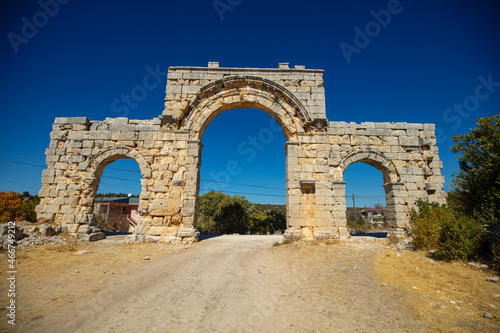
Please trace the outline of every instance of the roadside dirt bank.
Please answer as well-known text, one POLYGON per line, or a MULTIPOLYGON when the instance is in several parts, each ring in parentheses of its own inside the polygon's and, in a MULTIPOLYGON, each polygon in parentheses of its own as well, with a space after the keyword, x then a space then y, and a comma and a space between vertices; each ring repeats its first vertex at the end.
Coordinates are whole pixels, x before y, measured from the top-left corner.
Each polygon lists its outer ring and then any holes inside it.
MULTIPOLYGON (((299 332, 419 332, 450 331, 447 327, 454 317, 444 312, 450 320, 438 321, 427 312, 419 312, 420 298, 405 277, 412 278, 414 274, 405 268, 405 260, 416 260, 405 252, 399 258, 382 242, 341 242, 329 245, 304 242, 273 246, 282 237, 270 236, 222 236, 206 239, 189 247, 152 244, 127 244, 111 239, 94 243, 80 244, 77 248, 22 250, 18 251, 17 309, 15 329, 3 321, 0 326, 3 331, 36 332, 299 332), (90 252, 78 255, 73 253, 83 250, 90 252)), ((463 313, 463 322, 457 326, 469 330, 493 331, 500 328, 497 319, 478 318, 478 313, 469 316, 463 313)), ((5 291, 6 257, 2 256, 1 288, 5 291)), ((500 293, 496 284, 488 290, 489 295, 500 293)), ((2 293, 0 303, 7 304, 6 294, 2 293)), ((485 280, 483 272, 476 272, 482 274, 473 279, 485 280)), ((423 294, 426 286, 422 285, 416 289, 423 294)))

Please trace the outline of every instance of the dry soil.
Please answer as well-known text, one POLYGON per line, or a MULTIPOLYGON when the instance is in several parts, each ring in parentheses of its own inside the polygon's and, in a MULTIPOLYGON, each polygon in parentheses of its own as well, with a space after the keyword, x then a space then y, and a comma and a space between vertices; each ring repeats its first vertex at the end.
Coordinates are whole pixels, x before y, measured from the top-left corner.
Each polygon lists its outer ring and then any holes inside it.
MULTIPOLYGON (((281 236, 222 236, 206 239, 189 247, 152 244, 126 244, 112 239, 60 249, 37 248, 30 250, 18 250, 18 261, 16 326, 12 327, 3 320, 0 325, 3 331, 37 332, 427 332, 456 330, 494 332, 500 330, 499 319, 484 319, 481 313, 488 311, 500 319, 500 299, 491 295, 500 294, 499 285, 486 281, 487 273, 457 264, 433 264, 421 253, 404 253, 399 257, 383 242, 341 242, 330 244, 301 242, 274 246, 281 236), (427 276, 441 268, 464 273, 464 279, 456 282, 436 280, 439 286, 422 283, 422 268, 427 276), (474 300, 453 294, 453 288, 467 296, 463 282, 469 280, 474 300), (443 290, 444 298, 424 296, 436 291, 438 287, 443 290), (455 310, 451 300, 462 306, 463 310, 455 310), (80 256, 73 253, 82 250, 90 251, 80 256), (486 289, 484 295, 476 291, 486 289)), ((7 287, 5 282, 7 257, 2 259, 2 289, 7 287)), ((0 300, 5 305, 8 300, 3 291, 0 300)), ((443 272, 437 276, 448 276, 443 272)))

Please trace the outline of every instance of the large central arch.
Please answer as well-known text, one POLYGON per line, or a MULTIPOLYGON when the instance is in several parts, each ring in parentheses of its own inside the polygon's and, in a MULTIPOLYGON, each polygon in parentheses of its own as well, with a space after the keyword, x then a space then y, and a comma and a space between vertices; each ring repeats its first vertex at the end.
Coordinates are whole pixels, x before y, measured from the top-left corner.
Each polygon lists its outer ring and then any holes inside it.
POLYGON ((200 141, 209 123, 224 111, 239 108, 256 108, 266 112, 280 125, 287 141, 298 141, 298 133, 306 133, 309 129, 311 120, 304 106, 291 92, 271 81, 256 77, 248 77, 230 76, 212 83, 200 89, 199 93, 183 112, 179 126, 190 131, 190 139, 200 141))
MULTIPOLYGON (((181 115, 179 122, 179 128, 189 131, 189 139, 188 143, 191 156, 198 162, 187 165, 187 171, 188 177, 186 181, 186 190, 190 193, 196 193, 193 210, 197 212, 199 197, 201 156, 202 146, 201 139, 210 122, 224 111, 240 108, 255 108, 266 112, 279 124, 288 142, 298 142, 300 134, 304 134, 310 131, 311 120, 303 104, 289 91, 283 87, 271 81, 256 77, 248 77, 230 76, 203 87, 181 115)), ((192 222, 193 227, 197 227, 197 215, 195 212, 192 222)), ((287 190, 292 185, 288 182, 292 179, 287 176, 287 190)), ((287 191, 287 204, 289 201, 289 191, 287 191)), ((287 152, 287 161, 289 156, 287 152)))

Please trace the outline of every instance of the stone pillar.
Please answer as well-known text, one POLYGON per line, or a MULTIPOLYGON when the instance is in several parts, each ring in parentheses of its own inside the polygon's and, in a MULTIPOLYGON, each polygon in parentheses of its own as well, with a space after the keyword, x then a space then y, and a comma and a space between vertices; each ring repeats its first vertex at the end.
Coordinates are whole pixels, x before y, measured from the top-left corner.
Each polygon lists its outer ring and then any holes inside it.
POLYGON ((201 151, 203 145, 200 140, 187 140, 186 175, 186 181, 183 193, 182 217, 182 229, 192 229, 196 228, 197 222, 198 195, 199 191, 200 181, 201 151))
POLYGON ((385 189, 386 193, 387 215, 387 223, 391 229, 390 233, 391 233, 399 237, 404 237, 409 226, 408 210, 407 203, 405 200, 405 196, 406 188, 404 183, 393 182, 395 183, 387 183, 383 185, 385 189))
POLYGON ((300 238, 301 234, 300 228, 301 224, 301 192, 299 178, 299 172, 300 170, 298 162, 298 153, 301 143, 288 141, 285 145, 286 155, 286 187, 287 191, 286 208, 287 230, 284 236, 291 239, 300 238))
POLYGON ((346 181, 334 181, 333 184, 333 194, 334 198, 333 215, 336 232, 333 236, 335 238, 349 238, 350 236, 346 226, 347 225, 346 210, 346 206, 345 187, 346 181))

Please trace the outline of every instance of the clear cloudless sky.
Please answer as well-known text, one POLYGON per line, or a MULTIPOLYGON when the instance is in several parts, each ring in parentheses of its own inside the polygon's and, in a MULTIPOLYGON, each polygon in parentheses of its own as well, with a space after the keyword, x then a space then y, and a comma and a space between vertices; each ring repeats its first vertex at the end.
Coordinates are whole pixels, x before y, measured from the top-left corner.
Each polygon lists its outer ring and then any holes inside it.
MULTIPOLYGON (((93 120, 124 116, 134 119, 151 119, 163 113, 165 79, 140 102, 124 114, 111 107, 113 101, 142 83, 148 66, 166 71, 171 66, 207 66, 208 61, 219 61, 221 67, 277 68, 279 62, 289 62, 290 66, 303 65, 310 69, 324 69, 327 117, 330 121, 435 123, 438 129, 438 143, 441 159, 444 163, 445 188, 449 190, 453 173, 459 172, 456 157, 450 151, 453 135, 466 133, 474 126, 476 118, 500 113, 500 14, 498 1, 369 0, 303 1, 220 0, 215 2, 211 0, 163 1, 95 1, 67 0, 55 7, 55 0, 25 1, 3 0, 0 5, 0 92, 0 112, 2 123, 0 134, 0 191, 37 192, 41 186, 41 167, 12 163, 5 160, 45 166, 44 153, 49 144, 51 127, 55 117, 85 116, 93 120), (395 12, 382 25, 373 24, 374 14, 389 8, 395 12), (480 77, 490 82, 489 90, 481 87, 479 103, 473 104, 480 77), (340 46, 342 42, 355 47, 359 47, 347 59, 340 46), (369 28, 369 40, 355 40, 357 32, 369 28), (471 103, 461 114, 453 110, 453 104, 471 103), (48 8, 50 15, 43 15, 43 7, 48 8)), ((274 196, 245 195, 254 202, 285 203, 285 136, 276 130, 254 157, 237 153, 238 145, 273 128, 272 118, 262 111, 248 109, 226 111, 210 124, 203 138, 202 177, 201 193, 214 189, 228 192, 265 194, 274 196), (210 182, 218 180, 273 188, 260 188, 210 182), (238 171, 226 178, 222 172, 228 169, 228 163, 238 171)), ((357 163, 348 168, 345 177, 348 182, 347 195, 354 193, 360 197, 357 205, 385 204, 381 173, 372 167, 357 163)), ((110 169, 115 168, 139 171, 134 161, 119 160, 105 169, 105 177, 130 178, 131 182, 103 177, 100 192, 140 193, 139 173, 110 169)))

